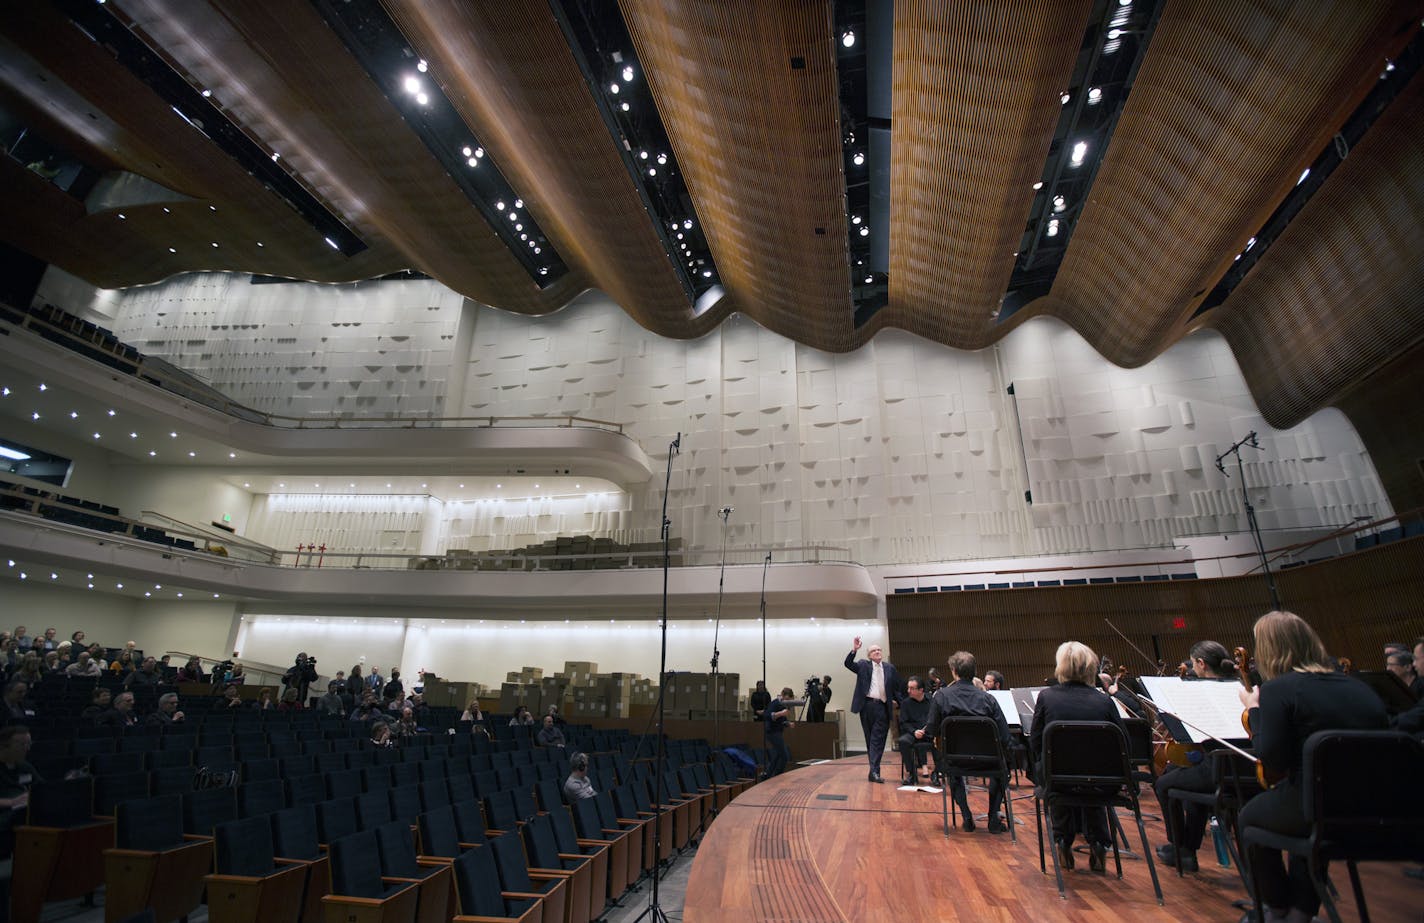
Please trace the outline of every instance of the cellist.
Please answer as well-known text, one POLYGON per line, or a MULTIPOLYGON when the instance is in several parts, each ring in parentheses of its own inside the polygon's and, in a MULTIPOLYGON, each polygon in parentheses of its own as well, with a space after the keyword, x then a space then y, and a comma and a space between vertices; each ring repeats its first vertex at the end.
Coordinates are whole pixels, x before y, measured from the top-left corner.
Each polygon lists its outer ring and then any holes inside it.
MULTIPOLYGON (((1209 815, 1208 808, 1195 804, 1187 805, 1184 810, 1181 802, 1172 803, 1168 796, 1173 789, 1207 794, 1216 790, 1212 761, 1203 758, 1189 767, 1169 766, 1154 784, 1154 790, 1160 805, 1163 818, 1168 820, 1167 827, 1168 843, 1158 848, 1157 853, 1164 863, 1177 864, 1177 850, 1182 852, 1181 863, 1184 872, 1198 871, 1196 852, 1201 846, 1209 815), (1185 815, 1179 819, 1182 838, 1180 844, 1172 839, 1174 826, 1169 817, 1169 810, 1185 815)), ((1236 681, 1236 666, 1226 648, 1214 640, 1201 640, 1192 646, 1189 653, 1191 676, 1183 678, 1212 681, 1236 681)))
MULTIPOLYGON (((1313 732, 1327 730, 1375 730, 1389 727, 1384 705, 1368 686, 1327 666, 1327 654, 1318 635, 1302 618, 1290 612, 1272 611, 1258 619, 1253 628, 1256 664, 1264 682, 1249 692, 1243 687, 1241 697, 1257 755, 1264 769, 1284 780, 1248 802, 1238 817, 1241 827, 1256 826, 1294 837, 1308 834, 1301 777, 1305 742, 1313 732)), ((1307 923, 1320 905, 1304 860, 1292 855, 1288 872, 1280 852, 1252 846, 1247 860, 1258 876, 1262 901, 1267 909, 1267 923, 1307 923)))

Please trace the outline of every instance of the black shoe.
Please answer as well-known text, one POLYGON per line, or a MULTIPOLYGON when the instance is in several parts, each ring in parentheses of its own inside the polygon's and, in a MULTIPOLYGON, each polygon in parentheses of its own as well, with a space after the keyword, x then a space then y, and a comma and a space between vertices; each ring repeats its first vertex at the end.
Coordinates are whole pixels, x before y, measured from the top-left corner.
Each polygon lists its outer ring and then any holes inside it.
POLYGON ((1054 845, 1057 852, 1059 865, 1064 871, 1074 869, 1075 865, 1074 854, 1070 843, 1059 842, 1054 845))
POLYGON ((966 833, 975 831, 976 825, 972 813, 967 810, 962 810, 962 819, 961 828, 966 833))
POLYGON ((873 783, 883 783, 883 780, 878 772, 873 771, 869 773, 868 780, 873 783))
POLYGON ((990 834, 1001 834, 1007 831, 1007 827, 999 814, 991 814, 988 819, 987 825, 987 829, 990 834))
POLYGON ((1106 847, 1101 844, 1090 844, 1090 858, 1089 867, 1091 871, 1101 873, 1105 872, 1106 847))
MULTIPOLYGON (((1199 864, 1195 851, 1183 850, 1181 854, 1181 868, 1183 873, 1194 873, 1199 871, 1199 864)), ((1166 865, 1176 867, 1178 858, 1175 846, 1169 843, 1158 847, 1157 854, 1160 860, 1166 865)))

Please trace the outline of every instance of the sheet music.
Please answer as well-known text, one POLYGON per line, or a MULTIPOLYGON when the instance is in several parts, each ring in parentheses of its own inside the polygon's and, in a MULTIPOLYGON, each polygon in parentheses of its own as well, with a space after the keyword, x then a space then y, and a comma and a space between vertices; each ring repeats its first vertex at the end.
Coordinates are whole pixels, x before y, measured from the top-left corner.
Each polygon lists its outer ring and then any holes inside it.
POLYGON ((985 690, 990 696, 994 698, 1006 720, 1007 724, 1012 727, 1019 726, 1021 721, 1016 703, 1010 690, 985 690))
POLYGON ((1155 703, 1189 724, 1185 727, 1191 742, 1202 743, 1208 736, 1228 740, 1240 740, 1246 736, 1240 721, 1242 709, 1238 694, 1238 683, 1214 681, 1185 681, 1176 677, 1162 677, 1142 676, 1140 680, 1155 703))

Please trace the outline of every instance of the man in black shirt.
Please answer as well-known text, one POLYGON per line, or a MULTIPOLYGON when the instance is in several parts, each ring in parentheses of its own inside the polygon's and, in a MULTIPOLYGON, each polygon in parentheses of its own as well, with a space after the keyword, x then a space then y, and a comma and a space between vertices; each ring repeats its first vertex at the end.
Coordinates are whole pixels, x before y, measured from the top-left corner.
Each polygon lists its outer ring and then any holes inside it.
POLYGON ((113 701, 113 706, 99 718, 98 723, 124 729, 137 724, 138 718, 134 711, 134 695, 130 692, 121 692, 113 701))
MULTIPOLYGON (((940 723, 946 716, 971 716, 988 717, 995 720, 1000 741, 1007 754, 1012 744, 1007 722, 995 699, 975 686, 976 660, 970 652, 960 651, 949 657, 948 665, 956 680, 936 693, 932 698, 928 719, 915 734, 917 739, 932 738, 938 733, 940 723)), ((988 825, 989 833, 1001 833, 1006 829, 999 814, 1005 794, 1003 780, 995 779, 990 782, 988 825)), ((951 793, 963 814, 963 829, 967 832, 974 830, 973 815, 968 807, 965 786, 961 776, 952 780, 951 793)))
POLYGON ((922 764, 924 755, 932 746, 932 741, 924 741, 914 733, 926 726, 932 705, 925 695, 921 678, 914 674, 906 681, 907 693, 898 701, 898 746, 902 761, 902 783, 908 785, 917 784, 917 768, 922 764))
POLYGON ((764 713, 766 743, 770 754, 767 774, 769 778, 784 771, 790 760, 790 753, 784 739, 784 729, 794 726, 794 722, 790 720, 792 707, 805 704, 792 699, 794 694, 791 688, 787 687, 782 690, 780 697, 769 704, 764 713))

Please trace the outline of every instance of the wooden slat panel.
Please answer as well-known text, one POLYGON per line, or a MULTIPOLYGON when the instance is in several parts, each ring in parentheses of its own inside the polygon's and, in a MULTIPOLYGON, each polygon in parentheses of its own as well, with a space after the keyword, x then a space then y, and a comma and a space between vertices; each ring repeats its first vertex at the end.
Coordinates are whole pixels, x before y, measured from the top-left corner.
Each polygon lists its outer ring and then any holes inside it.
POLYGON ((622 0, 624 15, 732 306, 771 329, 817 348, 840 351, 853 347, 837 81, 830 4, 805 0, 764 0, 751 4, 677 0, 622 0), (792 70, 790 57, 805 57, 805 69, 792 70))
POLYGON ((605 291, 641 324, 668 337, 702 333, 722 319, 723 311, 710 311, 696 319, 633 183, 546 0, 526 0, 497 4, 432 4, 408 0, 393 0, 387 7, 404 34, 431 65, 430 73, 522 196, 531 213, 569 266, 579 266, 591 283, 605 291))
POLYGON ((897 326, 934 340, 966 349, 986 345, 994 323, 990 317, 1006 289, 1039 177, 1062 107, 1058 96, 1069 83, 1091 3, 1086 0, 958 4, 923 0, 895 4, 890 302, 872 321, 873 326, 897 326))
MULTIPOLYGON (((1158 635, 1162 658, 1173 668, 1194 642, 1207 637, 1228 646, 1251 645, 1250 632, 1255 619, 1270 609, 1268 592, 1261 576, 1171 582, 893 595, 886 600, 892 658, 902 673, 925 671, 932 665, 942 668, 952 652, 962 649, 975 653, 980 669, 999 669, 1012 685, 1036 685, 1052 674, 1055 648, 1064 640, 1077 640, 1140 673, 1149 667, 1105 622, 1110 621, 1144 652, 1153 655, 1152 635, 1158 635), (1172 618, 1179 616, 1188 620, 1185 631, 1172 631, 1172 618)), ((1419 634, 1419 599, 1424 598, 1424 538, 1415 538, 1275 574, 1283 605, 1310 621, 1333 655, 1351 657, 1359 668, 1378 669, 1382 645, 1389 640, 1410 640, 1419 634)))
POLYGON ((1424 392, 1424 344, 1423 342, 1357 384, 1335 401, 1335 405, 1347 414, 1362 439, 1394 510, 1424 509, 1424 402, 1419 399, 1424 392))
POLYGON ((1411 14, 1398 3, 1351 0, 1303 4, 1192 0, 1167 3, 1050 295, 1032 304, 1028 313, 1051 312, 1074 326, 1107 358, 1123 366, 1141 365, 1172 343, 1191 312, 1281 200, 1378 75, 1392 35, 1411 14))
POLYGON ((1229 339, 1257 402, 1272 426, 1291 427, 1424 336, 1424 158, 1424 80, 1413 80, 1226 300, 1208 319, 1229 339))

